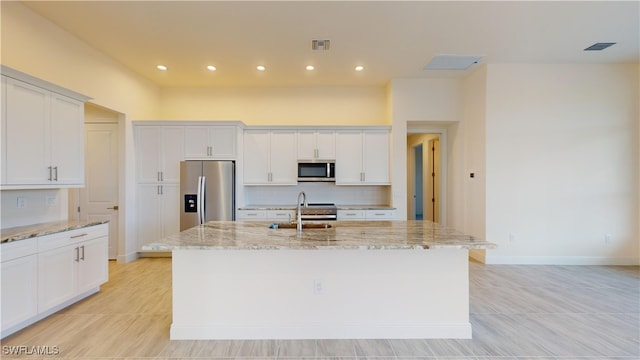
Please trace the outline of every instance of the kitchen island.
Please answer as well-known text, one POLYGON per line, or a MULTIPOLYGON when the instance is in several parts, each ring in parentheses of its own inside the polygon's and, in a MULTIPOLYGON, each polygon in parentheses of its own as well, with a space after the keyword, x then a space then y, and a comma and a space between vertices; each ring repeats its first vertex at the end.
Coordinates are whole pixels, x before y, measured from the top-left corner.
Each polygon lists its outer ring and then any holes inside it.
POLYGON ((354 222, 332 222, 329 229, 305 229, 299 234, 296 229, 271 229, 268 222, 209 222, 145 246, 144 250, 171 250, 173 259, 173 322, 171 326, 171 339, 314 339, 363 338, 472 338, 469 310, 468 250, 492 248, 493 244, 426 221, 396 221, 354 222))

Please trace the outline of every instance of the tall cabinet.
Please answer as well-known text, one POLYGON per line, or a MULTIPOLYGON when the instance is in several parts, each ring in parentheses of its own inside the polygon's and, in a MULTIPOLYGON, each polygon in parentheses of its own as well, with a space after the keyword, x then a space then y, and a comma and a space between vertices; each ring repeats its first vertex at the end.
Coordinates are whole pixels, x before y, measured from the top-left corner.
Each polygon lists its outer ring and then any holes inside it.
POLYGON ((179 219, 180 201, 179 197, 180 163, 184 157, 184 126, 178 126, 136 125, 137 194, 138 242, 139 246, 157 241, 166 236, 179 232, 179 219))
POLYGON ((90 98, 2 66, 2 173, 1 184, 3 189, 39 188, 82 187, 84 183, 84 102, 90 98))

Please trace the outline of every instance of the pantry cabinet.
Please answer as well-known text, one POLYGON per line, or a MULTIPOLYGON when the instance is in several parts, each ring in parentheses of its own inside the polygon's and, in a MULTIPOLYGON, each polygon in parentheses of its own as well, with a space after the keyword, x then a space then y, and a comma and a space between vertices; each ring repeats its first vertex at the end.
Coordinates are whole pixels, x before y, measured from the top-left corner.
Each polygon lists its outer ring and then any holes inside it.
POLYGON ((138 183, 179 183, 180 179, 180 163, 184 158, 184 127, 180 126, 168 126, 136 125, 136 147, 137 179, 138 183))
POLYGON ((244 164, 243 170, 244 178, 244 185, 297 185, 297 177, 296 140, 296 130, 248 130, 244 132, 244 158, 243 156, 244 164))
POLYGON ((390 148, 389 131, 378 130, 368 130, 364 131, 348 130, 348 131, 336 131, 336 185, 390 185, 390 179, 389 172, 390 148))
MULTIPOLYGON (((31 188, 80 187, 84 185, 84 102, 87 98, 78 94, 75 98, 7 76, 2 75, 3 85, 2 138, 3 142, 2 177, 2 187, 8 189, 31 188)), ((7 71, 3 66, 3 73, 7 71)))
POLYGON ((236 126, 220 126, 215 125, 211 126, 185 126, 185 136, 184 157, 188 160, 203 160, 222 159, 229 160, 235 159, 236 155, 236 126))
POLYGON ((158 241, 167 236, 180 232, 180 193, 179 184, 138 184, 137 216, 138 244, 139 248, 145 245, 158 241))

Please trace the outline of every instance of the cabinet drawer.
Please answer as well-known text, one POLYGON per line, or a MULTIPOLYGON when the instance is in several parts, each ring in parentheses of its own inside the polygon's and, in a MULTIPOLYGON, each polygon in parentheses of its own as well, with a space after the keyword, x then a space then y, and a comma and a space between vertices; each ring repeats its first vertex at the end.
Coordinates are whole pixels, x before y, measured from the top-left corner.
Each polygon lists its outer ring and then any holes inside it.
POLYGON ((394 211, 392 210, 367 210, 365 216, 366 216, 366 220, 389 220, 393 219, 394 215, 394 211))
POLYGON ((296 216, 296 211, 294 210, 267 210, 266 214, 266 218, 269 220, 285 220, 287 221, 291 220, 295 220, 296 216))
POLYGON ((240 220, 249 220, 262 221, 266 220, 267 216, 267 211, 265 210, 239 210, 237 216, 238 214, 237 219, 240 220))
POLYGON ((38 247, 40 251, 44 251, 80 242, 105 236, 108 236, 108 224, 101 224, 99 225, 76 229, 54 234, 38 237, 38 247))
POLYGON ((365 218, 365 211, 363 210, 338 210, 338 212, 337 216, 338 220, 364 220, 365 218))
POLYGON ((5 262, 37 253, 38 249, 38 243, 36 238, 27 239, 14 241, 2 244, 0 247, 1 257, 2 262, 5 262))

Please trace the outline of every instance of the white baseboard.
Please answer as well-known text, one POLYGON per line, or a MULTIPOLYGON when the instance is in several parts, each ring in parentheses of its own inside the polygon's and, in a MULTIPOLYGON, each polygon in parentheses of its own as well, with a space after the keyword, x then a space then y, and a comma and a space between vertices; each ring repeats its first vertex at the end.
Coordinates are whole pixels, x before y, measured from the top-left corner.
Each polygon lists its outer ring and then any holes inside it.
POLYGON ((599 257, 577 256, 495 256, 487 255, 485 259, 487 264, 542 265, 605 265, 628 266, 636 266, 640 265, 640 258, 636 257, 599 257))
POLYGON ((171 324, 170 335, 170 340, 233 340, 243 339, 248 340, 271 339, 472 339, 472 328, 470 323, 443 325, 431 325, 417 326, 413 324, 409 326, 397 326, 389 325, 373 326, 369 324, 365 326, 337 324, 333 325, 311 326, 218 326, 196 325, 179 325, 171 324))
POLYGON ((131 252, 131 253, 123 255, 118 255, 117 260, 118 263, 127 263, 135 260, 139 258, 139 256, 138 252, 131 252))

